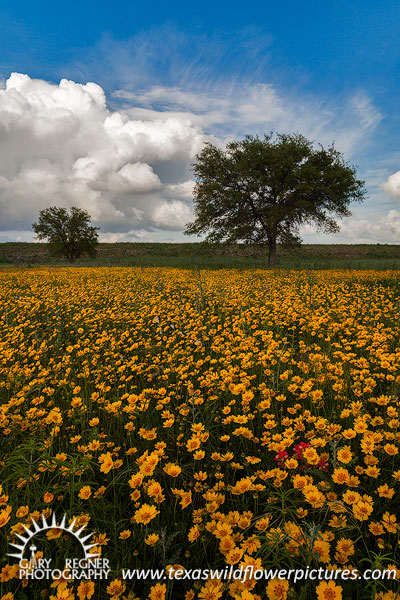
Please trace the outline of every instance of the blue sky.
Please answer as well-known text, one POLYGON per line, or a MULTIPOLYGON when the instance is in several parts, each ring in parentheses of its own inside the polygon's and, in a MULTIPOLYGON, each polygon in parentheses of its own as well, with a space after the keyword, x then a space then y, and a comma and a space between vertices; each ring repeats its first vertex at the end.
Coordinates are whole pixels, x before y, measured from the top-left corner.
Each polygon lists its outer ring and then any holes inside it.
POLYGON ((207 138, 222 145, 229 139, 249 133, 296 130, 323 144, 333 142, 358 167, 360 176, 366 180, 369 198, 364 204, 353 208, 353 217, 344 222, 341 235, 324 237, 310 229, 304 231, 305 242, 400 242, 400 158, 399 139, 400 3, 391 1, 273 2, 138 3, 134 2, 18 2, 2 1, 0 10, 0 75, 4 84, 0 101, 0 125, 5 133, 0 149, 5 167, 0 166, 0 240, 33 238, 29 225, 39 209, 52 204, 83 204, 101 226, 104 240, 183 240, 183 225, 191 212, 190 165, 193 156, 207 138), (72 82, 68 88, 59 88, 62 78, 72 82), (32 200, 27 203, 23 192, 32 189, 32 200), (89 82, 96 83, 96 88, 81 87, 89 82), (111 152, 114 161, 104 159, 111 152))

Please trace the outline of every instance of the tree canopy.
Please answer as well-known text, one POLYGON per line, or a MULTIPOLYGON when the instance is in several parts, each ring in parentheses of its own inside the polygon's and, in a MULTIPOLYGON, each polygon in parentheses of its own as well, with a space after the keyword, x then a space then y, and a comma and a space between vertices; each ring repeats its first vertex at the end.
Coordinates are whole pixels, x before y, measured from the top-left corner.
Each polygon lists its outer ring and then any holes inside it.
POLYGON ((326 149, 321 146, 315 148, 311 142, 299 134, 274 136, 270 133, 262 138, 248 135, 243 140, 229 142, 225 151, 207 142, 196 158, 193 169, 195 177, 194 198, 195 219, 187 224, 186 235, 205 234, 208 242, 238 242, 264 244, 268 247, 268 265, 274 267, 277 243, 295 245, 301 242, 299 231, 302 224, 315 224, 318 230, 328 233, 338 232, 341 228, 335 219, 350 216, 349 204, 353 201, 362 201, 365 195, 364 183, 356 178, 356 168, 345 162, 342 154, 335 149, 333 145, 326 149))
POLYGON ((40 211, 38 221, 31 226, 36 234, 37 240, 48 240, 50 252, 55 256, 59 257, 64 256, 69 262, 73 262, 85 254, 87 254, 92 257, 96 255, 96 248, 98 241, 97 227, 90 226, 91 217, 86 210, 75 207, 68 209, 54 206, 40 211))

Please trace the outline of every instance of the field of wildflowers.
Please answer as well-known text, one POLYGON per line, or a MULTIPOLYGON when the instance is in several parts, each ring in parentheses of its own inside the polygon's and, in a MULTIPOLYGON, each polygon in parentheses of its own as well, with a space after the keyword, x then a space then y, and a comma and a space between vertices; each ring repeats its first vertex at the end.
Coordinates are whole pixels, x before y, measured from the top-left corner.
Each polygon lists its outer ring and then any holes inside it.
MULTIPOLYGON (((399 502, 400 281, 396 271, 354 271, 284 272, 231 270, 196 272, 173 269, 107 268, 3 270, 0 274, 0 469, 0 600, 148 599, 325 600, 393 600, 400 597, 398 582, 378 580, 254 580, 122 580, 122 568, 203 569, 248 566, 269 568, 383 569, 399 567, 399 526, 396 519, 399 502), (65 515, 93 533, 94 551, 109 559, 111 571, 108 581, 34 581, 19 578, 18 560, 6 556, 34 518, 65 515)), ((52 529, 36 541, 37 556, 70 556, 79 551, 76 540, 59 529, 52 529)))

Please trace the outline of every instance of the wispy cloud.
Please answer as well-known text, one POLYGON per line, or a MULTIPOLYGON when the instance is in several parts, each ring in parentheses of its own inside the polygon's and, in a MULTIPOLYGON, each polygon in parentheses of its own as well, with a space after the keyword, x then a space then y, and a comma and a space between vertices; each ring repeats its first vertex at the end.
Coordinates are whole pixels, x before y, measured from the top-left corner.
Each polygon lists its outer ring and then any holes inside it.
POLYGON ((302 133, 316 143, 321 143, 326 146, 334 143, 337 148, 349 157, 359 152, 369 141, 382 117, 379 111, 362 92, 357 92, 352 97, 329 100, 312 97, 291 96, 277 89, 272 84, 236 84, 226 90, 223 85, 214 82, 211 89, 201 92, 193 92, 179 88, 154 87, 142 92, 132 92, 118 89, 112 96, 121 102, 121 107, 134 119, 161 119, 167 114, 175 118, 189 119, 204 129, 207 134, 217 136, 221 138, 244 135, 248 133, 262 134, 273 130, 281 133, 294 131, 302 133))
POLYGON ((180 30, 172 23, 140 33, 128 40, 116 40, 106 34, 95 47, 84 52, 81 60, 74 64, 76 77, 84 81, 93 80, 99 83, 107 90, 109 106, 117 110, 124 106, 135 119, 161 119, 160 113, 167 112, 173 117, 188 118, 205 129, 206 133, 222 138, 250 133, 263 133, 270 129, 301 132, 315 141, 327 145, 334 141, 339 149, 348 154, 360 151, 382 118, 371 99, 361 90, 345 95, 339 93, 334 96, 296 85, 300 75, 276 64, 276 50, 274 37, 262 28, 247 28, 233 33, 215 32, 206 36, 197 32, 187 33, 180 30))
POLYGON ((80 58, 65 67, 78 78, 83 80, 94 79, 109 91, 118 88, 131 91, 148 89, 155 85, 167 87, 186 89, 196 86, 196 90, 206 89, 213 85, 216 77, 228 87, 234 81, 240 80, 253 84, 262 80, 266 72, 272 70, 270 49, 274 38, 261 28, 247 27, 235 32, 218 32, 203 34, 195 31, 190 33, 184 32, 171 22, 139 33, 127 40, 115 39, 106 33, 94 47, 82 51, 80 58))

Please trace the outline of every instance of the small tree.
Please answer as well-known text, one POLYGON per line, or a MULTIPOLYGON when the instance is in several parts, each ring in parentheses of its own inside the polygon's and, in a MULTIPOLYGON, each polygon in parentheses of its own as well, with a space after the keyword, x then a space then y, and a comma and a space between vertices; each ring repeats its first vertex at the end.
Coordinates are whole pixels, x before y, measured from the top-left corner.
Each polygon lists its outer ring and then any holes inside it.
POLYGON ((58 257, 64 256, 68 261, 72 263, 83 255, 87 254, 92 257, 96 256, 96 247, 98 243, 98 237, 97 230, 100 228, 89 225, 91 218, 87 211, 73 206, 69 211, 65 208, 61 207, 51 207, 40 211, 38 221, 31 226, 36 234, 37 239, 48 241, 51 254, 58 257))
POLYGON ((362 201, 365 195, 364 183, 356 178, 356 171, 354 167, 344 162, 342 155, 332 147, 315 149, 310 141, 298 134, 273 136, 269 134, 262 139, 257 136, 246 136, 245 140, 229 142, 225 152, 208 142, 197 157, 193 167, 195 177, 194 198, 195 220, 187 224, 186 235, 207 233, 207 242, 241 242, 268 245, 268 266, 274 267, 277 243, 292 246, 300 243, 299 230, 300 226, 307 223, 315 223, 318 229, 327 233, 338 232, 340 228, 334 217, 345 217, 351 214, 348 208, 350 201, 362 201))

